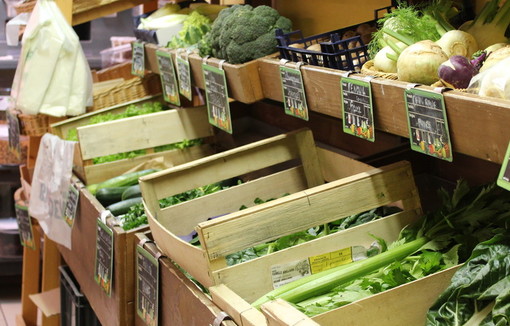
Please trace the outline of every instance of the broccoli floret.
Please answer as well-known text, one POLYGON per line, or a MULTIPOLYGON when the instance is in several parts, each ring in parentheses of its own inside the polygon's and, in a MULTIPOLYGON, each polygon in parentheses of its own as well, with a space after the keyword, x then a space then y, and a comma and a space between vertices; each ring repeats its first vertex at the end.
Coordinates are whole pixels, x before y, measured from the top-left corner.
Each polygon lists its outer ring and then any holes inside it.
POLYGON ((275 29, 280 28, 285 32, 290 32, 292 27, 291 21, 284 17, 280 16, 276 10, 268 6, 259 6, 255 8, 249 5, 234 5, 232 7, 222 10, 212 26, 213 27, 199 47, 201 55, 211 55, 217 58, 226 60, 230 63, 239 64, 276 52, 276 48, 275 29))

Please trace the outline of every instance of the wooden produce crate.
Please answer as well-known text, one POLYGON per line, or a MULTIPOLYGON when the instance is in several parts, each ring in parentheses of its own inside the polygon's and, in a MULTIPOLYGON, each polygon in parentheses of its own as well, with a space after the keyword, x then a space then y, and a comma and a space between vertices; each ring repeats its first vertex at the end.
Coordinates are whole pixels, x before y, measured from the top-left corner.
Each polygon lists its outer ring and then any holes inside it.
MULTIPOLYGON (((369 326, 375 325, 388 326, 396 326, 425 325, 428 309, 432 306, 439 296, 450 284, 453 275, 459 266, 456 266, 420 279, 377 294, 319 315, 310 318, 300 312, 288 303, 280 299, 262 305, 261 309, 267 320, 267 326, 277 325, 281 326, 288 325, 311 325, 332 326, 336 325, 369 326)), ((229 294, 229 289, 224 287, 219 290, 221 294, 229 294)))
MULTIPOLYGON (((212 303, 212 299, 207 295, 180 270, 176 266, 171 260, 165 257, 161 257, 159 268, 159 295, 160 299, 159 314, 159 325, 167 326, 174 325, 199 326, 208 325, 236 326, 232 320, 225 320, 220 324, 213 323, 216 318, 221 314, 222 310, 212 303)), ((159 254, 162 254, 158 247, 152 242, 147 242, 142 246, 155 257, 159 254)), ((149 231, 142 233, 136 233, 135 246, 143 240, 152 241, 152 236, 149 231)), ((144 322, 135 311, 135 326, 146 326, 144 322)))
MULTIPOLYGON (((496 98, 482 97, 457 90, 451 90, 443 93, 448 119, 449 128, 453 151, 497 163, 503 162, 510 135, 510 131, 505 127, 510 119, 510 101, 496 98), (476 121, 480 128, 472 128, 472 121, 476 121)), ((383 78, 376 78, 371 81, 374 110, 375 129, 403 137, 409 137, 408 126, 404 93, 410 83, 383 78)), ((343 71, 328 68, 303 65, 301 69, 309 110, 341 119, 341 96, 331 96, 339 93, 339 85, 343 71)), ((259 74, 265 98, 277 101, 283 101, 282 89, 279 77, 279 59, 273 55, 259 59, 259 74)), ((351 74, 350 78, 363 79, 366 75, 360 74, 351 74)), ((431 86, 419 86, 420 89, 433 90, 431 86)))
MULTIPOLYGON (((230 64, 226 62, 222 65, 226 76, 229 97, 243 103, 249 104, 264 99, 261 83, 259 77, 259 73, 258 60, 254 60, 249 62, 241 64, 230 64)), ((193 53, 189 55, 190 70, 192 75, 191 80, 192 84, 202 89, 206 88, 205 86, 202 68, 203 58, 193 53)), ((145 48, 147 57, 147 69, 159 74, 159 69, 155 52, 159 46, 152 44, 146 44, 145 48)), ((220 60, 216 58, 207 58, 207 64, 218 68, 220 60)), ((173 56, 177 55, 177 50, 172 51, 173 56)))
POLYGON ((119 112, 126 109, 127 104, 88 114, 61 124, 52 125, 54 133, 62 137, 72 128, 77 128, 79 144, 76 148, 73 167, 75 173, 87 184, 97 183, 118 175, 152 159, 161 158, 170 165, 178 165, 213 153, 212 148, 207 144, 180 150, 170 150, 159 152, 154 152, 154 147, 192 139, 212 137, 213 131, 208 121, 207 112, 205 106, 180 109, 174 109, 91 125, 86 125, 93 115, 106 112, 119 112), (93 165, 93 158, 131 151, 145 149, 147 154, 127 159, 93 165))
POLYGON ((222 283, 226 284, 249 301, 254 300, 272 288, 271 266, 295 261, 341 249, 338 242, 351 232, 340 232, 236 265, 227 267, 225 255, 347 216, 399 201, 403 211, 370 224, 363 234, 356 234, 356 240, 359 245, 369 246, 374 240, 367 233, 382 229, 385 234, 381 236, 389 241, 394 241, 402 228, 413 221, 422 213, 409 162, 402 162, 380 169, 376 169, 341 155, 316 148, 311 132, 305 129, 277 136, 140 178, 145 207, 153 237, 162 251, 206 287, 222 283), (259 173, 242 184, 210 195, 163 209, 159 208, 159 200, 200 186, 240 176, 250 175, 263 169, 267 169, 265 174, 259 173), (195 229, 199 233, 201 247, 196 247, 178 238, 195 229), (264 199, 279 197, 286 193, 292 194, 273 201, 238 211, 241 205, 250 203, 257 197, 264 199), (266 168, 294 162, 275 172, 266 168), (227 214, 208 222, 207 218, 227 214))
POLYGON ((132 325, 134 321, 134 255, 133 248, 135 241, 135 234, 149 229, 146 225, 125 232, 121 227, 115 226, 114 219, 108 219, 107 223, 113 230, 113 283, 110 298, 94 280, 94 275, 96 248, 96 239, 97 219, 105 209, 77 177, 73 177, 73 182, 79 189, 79 202, 72 232, 72 251, 61 245, 57 246, 62 256, 80 285, 81 290, 88 300, 102 325, 132 325))

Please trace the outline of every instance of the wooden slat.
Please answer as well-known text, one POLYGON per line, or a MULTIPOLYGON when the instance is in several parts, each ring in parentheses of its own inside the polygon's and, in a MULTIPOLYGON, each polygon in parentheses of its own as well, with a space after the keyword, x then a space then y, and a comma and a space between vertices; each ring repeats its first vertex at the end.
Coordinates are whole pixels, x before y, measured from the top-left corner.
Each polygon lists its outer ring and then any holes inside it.
POLYGON ((316 146, 314 141, 312 132, 309 129, 304 132, 296 135, 296 141, 299 145, 298 149, 302 164, 309 188, 314 187, 320 185, 324 183, 324 176, 323 176, 319 160, 317 155, 316 146))
POLYGON ((208 218, 228 213, 239 211, 242 202, 248 207, 254 206, 253 200, 258 197, 264 200, 272 198, 278 198, 287 193, 294 193, 307 188, 307 186, 302 167, 296 167, 268 176, 257 179, 237 186, 164 209, 158 217, 159 222, 176 235, 185 235, 191 232, 199 223, 207 220, 208 218))
POLYGON ((262 326, 267 325, 266 319, 262 313, 253 307, 233 291, 227 286, 222 284, 210 287, 209 289, 213 302, 217 305, 236 321, 237 325, 248 326, 262 326))
POLYGON ((154 159, 161 158, 166 164, 175 166, 201 158, 210 155, 214 154, 214 150, 208 145, 200 145, 181 150, 173 150, 155 153, 137 157, 100 164, 90 165, 85 165, 84 167, 86 184, 91 184, 98 183, 119 175, 139 165, 154 159))
POLYGON ((225 180, 293 159, 298 157, 298 145, 295 140, 296 134, 303 132, 304 130, 296 131, 255 142, 250 144, 178 166, 164 171, 154 173, 140 178, 140 185, 149 210, 154 214, 159 214, 160 210, 158 200, 173 195, 212 183, 225 180))
POLYGON ((320 164, 325 181, 329 182, 363 172, 366 172, 373 169, 373 167, 369 165, 348 157, 344 155, 338 154, 328 150, 318 147, 317 151, 320 164))
POLYGON ((72 25, 76 25, 112 14, 135 7, 135 6, 152 1, 150 0, 95 0, 91 1, 87 0, 74 0, 73 5, 73 10, 72 25))
POLYGON ((268 322, 268 326, 318 326, 321 325, 315 322, 304 314, 296 310, 295 308, 285 301, 281 299, 277 299, 261 306, 261 309, 267 318, 268 322))
POLYGON ((347 216, 394 202, 413 195, 411 191, 414 187, 414 182, 405 180, 411 172, 409 163, 400 162, 381 169, 377 169, 323 185, 267 203, 235 213, 230 214, 227 218, 220 218, 199 224, 198 228, 199 234, 203 237, 201 244, 206 249, 211 260, 253 245, 272 240, 284 235, 297 232, 347 216), (243 233, 243 237, 238 236, 243 233))
MULTIPOLYGON (((478 96, 457 91, 450 91, 444 93, 453 150, 465 154, 486 160, 501 163, 510 138, 510 132, 506 126, 506 122, 510 120, 510 101, 493 98, 482 98, 478 96), (477 128, 471 128, 473 120, 477 122, 477 128)), ((409 137, 404 102, 404 91, 408 84, 404 82, 393 81, 382 78, 372 79, 372 88, 374 107, 374 117, 377 129, 400 136, 409 137)), ((339 88, 342 71, 312 66, 302 66, 302 71, 308 103, 310 110, 332 116, 341 119, 341 103, 339 88)), ((260 75, 265 97, 278 101, 282 101, 282 91, 278 77, 278 60, 271 58, 260 59, 260 75)), ((427 85, 420 88, 432 90, 427 85)))
POLYGON ((207 112, 205 107, 178 109, 166 111, 107 122, 101 124, 78 127, 78 133, 83 159, 89 159, 101 156, 148 148, 178 142, 184 139, 194 139, 207 137, 212 135, 211 127, 208 121, 207 112), (114 137, 111 135, 122 135, 122 137, 114 137))
POLYGON ((273 289, 273 284, 271 274, 271 267, 275 265, 290 263, 310 257, 354 246, 362 246, 368 249, 374 241, 372 234, 385 240, 390 243, 397 239, 402 229, 407 226, 416 222, 420 216, 415 209, 402 212, 330 235, 326 237, 315 240, 276 252, 266 256, 262 259, 255 259, 248 262, 217 270, 212 272, 214 278, 217 283, 222 283, 227 284, 230 289, 239 295, 248 302, 252 302, 273 289), (258 282, 246 282, 246 279, 251 279, 256 278, 258 282))
POLYGON ((65 139, 70 129, 75 129, 80 126, 84 126, 88 124, 91 118, 100 114, 110 113, 115 114, 123 112, 131 105, 140 105, 147 102, 161 101, 161 96, 147 96, 147 97, 120 104, 110 107, 98 110, 71 118, 65 120, 60 122, 54 123, 50 125, 52 133, 60 137, 61 139, 65 139))
MULTIPOLYGON (((44 292, 60 287, 60 274, 58 268, 60 264, 60 255, 55 242, 50 239, 44 234, 43 239, 44 243, 42 261, 43 261, 42 270, 41 292, 44 292)), ((42 318, 42 326, 59 326, 60 316, 59 314, 46 317, 43 313, 42 318)))
POLYGON ((313 320, 323 326, 346 325, 369 326, 377 325, 384 326, 396 326, 425 325, 427 311, 449 284, 452 277, 458 266, 457 266, 398 287, 382 293, 377 294, 325 313, 313 317, 313 320))
POLYGON ((177 237, 165 228, 158 220, 154 218, 145 201, 145 194, 144 197, 144 205, 150 228, 155 241, 165 254, 171 257, 181 257, 186 259, 179 260, 178 265, 192 275, 198 282, 207 287, 214 285, 208 272, 208 263, 202 250, 202 249, 193 246, 177 237))

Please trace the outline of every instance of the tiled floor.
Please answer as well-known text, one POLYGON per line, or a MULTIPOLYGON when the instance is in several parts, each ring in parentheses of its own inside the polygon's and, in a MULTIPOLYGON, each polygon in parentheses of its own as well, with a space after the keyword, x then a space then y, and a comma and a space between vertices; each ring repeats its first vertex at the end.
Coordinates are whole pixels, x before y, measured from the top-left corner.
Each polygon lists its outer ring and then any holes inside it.
POLYGON ((19 315, 21 312, 21 305, 20 301, 21 293, 21 282, 19 277, 4 277, 0 276, 0 326, 12 326, 16 325, 15 322, 16 315, 19 315))

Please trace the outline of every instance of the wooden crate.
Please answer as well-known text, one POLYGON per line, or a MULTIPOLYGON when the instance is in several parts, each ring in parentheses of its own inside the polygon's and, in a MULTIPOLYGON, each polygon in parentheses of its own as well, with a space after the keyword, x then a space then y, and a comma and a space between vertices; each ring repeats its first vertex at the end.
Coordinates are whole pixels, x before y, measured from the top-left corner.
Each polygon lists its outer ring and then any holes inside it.
MULTIPOLYGON (((159 325, 167 326, 174 325, 199 326, 208 325, 216 325, 212 322, 219 316, 222 311, 212 301, 210 297, 202 292, 200 288, 181 272, 170 259, 163 257, 159 259, 160 265, 159 293, 160 297, 159 316, 159 325)), ((147 250, 155 257, 160 251, 154 243, 146 242, 143 247, 147 250)), ((136 239, 135 246, 143 239, 151 241, 152 239, 150 232, 136 233, 136 239)), ((142 319, 137 315, 135 306, 135 326, 142 326, 146 325, 142 319)), ((236 324, 230 320, 226 320, 219 325, 226 326, 235 326, 236 324)))
MULTIPOLYGON (((264 99, 261 83, 259 77, 258 59, 241 64, 230 64, 225 62, 222 67, 225 71, 229 97, 243 103, 249 104, 264 99)), ((205 85, 202 68, 203 58, 196 54, 190 54, 189 59, 191 74, 191 81, 194 86, 204 89, 205 85)), ((152 72, 159 73, 159 68, 157 63, 156 52, 159 46, 152 44, 145 45, 147 59, 146 68, 152 72)), ((218 68, 220 60, 216 58, 207 58, 207 64, 218 68)), ((172 53, 174 58, 178 50, 173 50, 172 53)))
POLYGON ((132 325, 134 321, 134 253, 135 233, 147 230, 149 226, 142 226, 133 230, 125 231, 119 226, 114 226, 114 220, 110 219, 106 222, 113 230, 114 245, 113 252, 113 283, 111 297, 107 295, 94 280, 94 274, 96 247, 96 236, 97 220, 104 208, 77 177, 73 177, 73 183, 80 189, 79 202, 77 213, 72 231, 72 251, 62 246, 58 246, 60 252, 79 284, 82 292, 86 296, 102 325, 132 325))
MULTIPOLYGON (((207 144, 180 150, 169 150, 161 152, 154 152, 154 147, 192 139, 212 137, 213 131, 208 121, 206 108, 202 106, 182 109, 173 109, 155 113, 122 119, 91 125, 85 125, 96 112, 70 121, 64 124, 57 124, 52 126, 55 133, 61 137, 65 136, 70 128, 77 128, 79 143, 75 152, 73 167, 74 172, 87 184, 97 183, 118 175, 152 159, 161 158, 169 165, 176 165, 212 154, 212 148, 207 144), (133 158, 98 164, 93 164, 93 158, 131 151, 145 149, 147 154, 133 158)), ((128 106, 118 106, 102 112, 120 112, 128 106)))
MULTIPOLYGON (((448 118, 449 128, 453 151, 493 162, 499 163, 503 161, 510 137, 510 132, 506 126, 510 118, 510 101, 496 98, 482 97, 456 90, 443 93, 448 118), (478 128, 471 128, 473 121, 477 121, 478 128)), ((379 130, 403 137, 409 137, 408 126, 404 97, 404 92, 410 83, 382 78, 376 78, 371 81, 373 98, 375 127, 379 130)), ((341 119, 341 98, 339 92, 339 85, 343 72, 338 70, 306 65, 301 68, 308 106, 310 110, 341 119)), ((279 61, 274 55, 259 59, 259 74, 265 98, 277 101, 283 101, 282 89, 279 78, 279 61)), ((349 77, 362 79, 366 76, 361 74, 354 74, 349 77)), ((426 90, 434 90, 429 86, 419 86, 426 90)))
POLYGON ((267 326, 278 325, 311 325, 332 326, 336 325, 369 326, 375 325, 388 326, 411 326, 425 325, 427 311, 432 306, 439 296, 449 285, 452 277, 459 266, 456 266, 409 283, 355 302, 319 315, 309 318, 283 300, 277 300, 264 304, 261 308, 267 320, 267 326))
MULTIPOLYGON (((403 212, 385 218, 383 239, 394 240, 402 228, 415 220, 421 212, 420 203, 409 163, 402 162, 380 169, 376 169, 341 155, 316 148, 310 131, 305 129, 277 136, 140 178, 142 192, 152 234, 161 250, 206 287, 222 283, 226 284, 249 301, 254 300, 272 288, 270 269, 272 265, 290 262, 340 249, 339 241, 352 233, 348 231, 334 234, 244 263, 227 267, 225 255, 293 233, 384 205, 400 202, 403 212), (243 175, 289 161, 301 163, 270 174, 264 174, 240 185, 200 198, 160 210, 158 201, 163 198, 207 184, 243 175), (189 234, 194 228, 198 231, 202 247, 192 246, 177 236, 189 234), (264 204, 238 211, 241 205, 250 203, 257 197, 264 199, 279 197, 286 193, 292 194, 264 204), (209 217, 227 214, 211 221, 206 221, 209 217), (245 282, 255 278, 257 282, 245 282)), ((366 232, 364 236, 356 235, 356 241, 361 245, 367 246, 374 241, 366 232)), ((368 225, 366 230, 378 230, 381 226, 378 221, 368 225)))

